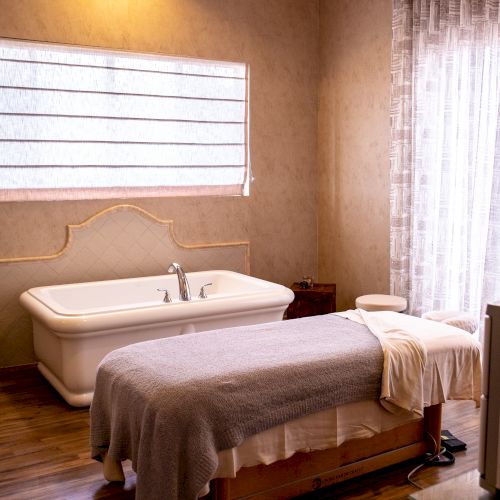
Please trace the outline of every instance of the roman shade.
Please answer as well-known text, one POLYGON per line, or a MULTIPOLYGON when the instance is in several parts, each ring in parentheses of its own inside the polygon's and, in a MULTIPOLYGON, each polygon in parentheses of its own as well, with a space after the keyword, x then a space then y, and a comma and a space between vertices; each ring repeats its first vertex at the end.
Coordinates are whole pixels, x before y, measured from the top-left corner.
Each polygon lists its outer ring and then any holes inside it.
POLYGON ((243 195, 248 193, 248 68, 246 64, 73 46, 0 39, 0 200, 46 200, 178 195, 243 195))

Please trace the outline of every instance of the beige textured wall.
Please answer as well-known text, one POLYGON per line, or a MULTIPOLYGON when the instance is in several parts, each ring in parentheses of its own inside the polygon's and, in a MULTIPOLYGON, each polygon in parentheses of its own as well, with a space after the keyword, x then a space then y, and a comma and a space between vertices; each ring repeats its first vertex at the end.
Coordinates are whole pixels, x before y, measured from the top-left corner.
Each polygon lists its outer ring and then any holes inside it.
POLYGON ((251 244, 251 272, 256 276, 287 284, 306 273, 337 284, 337 308, 352 308, 356 295, 389 292, 389 112, 391 20, 391 0, 171 0, 0 0, 0 36, 213 58, 247 61, 251 69, 251 148, 254 182, 249 198, 191 198, 12 203, 0 203, 0 258, 51 254, 62 248, 67 223, 78 223, 102 209, 124 201, 138 205, 161 218, 174 220, 176 237, 184 244, 248 239, 251 244))
MULTIPOLYGON (((316 176, 317 80, 318 74, 318 1, 298 0, 0 0, 0 36, 200 57, 244 61, 250 63, 251 87, 251 156, 255 180, 249 198, 193 198, 125 200, 141 207, 161 218, 175 220, 175 235, 183 244, 241 240, 249 240, 251 244, 251 271, 253 275, 288 285, 304 273, 317 275, 316 176)), ((102 209, 124 201, 0 203, 0 258, 53 254, 64 244, 65 224, 80 222, 102 209)))
POLYGON ((319 276, 322 281, 332 281, 337 283, 337 308, 342 309, 353 307, 355 298, 366 293, 389 293, 389 157, 390 125, 389 116, 390 94, 391 6, 391 0, 320 0, 320 65, 318 151, 318 198, 319 276))

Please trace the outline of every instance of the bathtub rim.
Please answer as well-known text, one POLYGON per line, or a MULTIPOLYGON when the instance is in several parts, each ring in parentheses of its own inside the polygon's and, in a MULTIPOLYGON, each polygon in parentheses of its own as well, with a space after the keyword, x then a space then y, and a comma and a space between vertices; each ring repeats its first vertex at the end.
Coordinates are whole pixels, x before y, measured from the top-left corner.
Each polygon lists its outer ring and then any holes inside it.
POLYGON ((231 271, 223 271, 216 270, 193 273, 187 273, 188 277, 195 274, 200 275, 208 273, 221 273, 225 275, 235 275, 264 284, 260 290, 236 293, 232 296, 214 297, 210 299, 185 302, 162 303, 112 311, 101 311, 68 315, 56 312, 48 305, 41 300, 33 291, 45 288, 76 286, 85 286, 104 283, 137 281, 147 279, 156 279, 165 275, 81 283, 62 285, 49 285, 45 287, 37 287, 27 290, 21 294, 19 299, 22 306, 28 311, 30 315, 52 331, 59 334, 81 334, 130 327, 144 326, 190 320, 206 317, 211 317, 235 313, 242 313, 256 309, 272 309, 278 307, 285 307, 294 300, 293 290, 281 285, 231 271))
MULTIPOLYGON (((88 289, 94 287, 106 287, 120 285, 133 285, 138 283, 158 280, 157 286, 165 286, 164 283, 174 282, 174 287, 171 287, 170 293, 178 286, 176 274, 162 274, 123 278, 61 284, 37 286, 25 291, 32 296, 56 314, 62 316, 77 316, 98 314, 130 309, 121 308, 115 305, 101 306, 92 306, 75 312, 63 303, 54 298, 50 294, 52 290, 73 289, 88 289)), ((280 289, 283 285, 229 270, 209 270, 185 273, 189 281, 194 281, 200 278, 204 281, 219 276, 240 281, 251 283, 252 287, 248 290, 237 292, 233 295, 248 294, 280 289)), ((133 308, 138 309, 163 305, 159 294, 155 301, 146 302, 133 308)), ((220 298, 225 300, 232 293, 228 293, 220 297, 211 296, 210 288, 208 290, 208 296, 205 300, 209 301, 220 298)), ((172 305, 183 302, 173 298, 172 305)), ((193 296, 193 302, 197 302, 197 298, 193 296)), ((152 283, 151 288, 155 288, 152 283)))

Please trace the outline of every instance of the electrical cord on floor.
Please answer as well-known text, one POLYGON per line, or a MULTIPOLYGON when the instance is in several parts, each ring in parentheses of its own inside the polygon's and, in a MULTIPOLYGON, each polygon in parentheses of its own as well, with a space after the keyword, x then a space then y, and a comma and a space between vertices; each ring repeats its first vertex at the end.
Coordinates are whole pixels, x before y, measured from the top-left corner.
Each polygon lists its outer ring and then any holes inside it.
POLYGON ((407 477, 408 482, 414 486, 419 489, 424 489, 410 478, 414 474, 419 470, 426 465, 435 466, 445 466, 453 464, 455 462, 455 458, 453 454, 444 447, 439 449, 438 445, 436 441, 432 435, 428 434, 434 443, 434 453, 429 453, 422 464, 420 464, 411 471, 410 472, 407 477))

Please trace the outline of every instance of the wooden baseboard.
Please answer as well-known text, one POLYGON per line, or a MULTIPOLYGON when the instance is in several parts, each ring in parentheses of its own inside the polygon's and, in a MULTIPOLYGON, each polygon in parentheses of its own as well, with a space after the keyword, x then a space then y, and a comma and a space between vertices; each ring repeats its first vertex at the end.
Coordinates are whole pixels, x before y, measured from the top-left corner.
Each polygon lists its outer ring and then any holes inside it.
POLYGON ((28 364, 6 367, 0 367, 0 376, 12 375, 19 374, 24 374, 37 371, 37 363, 32 363, 28 364))

